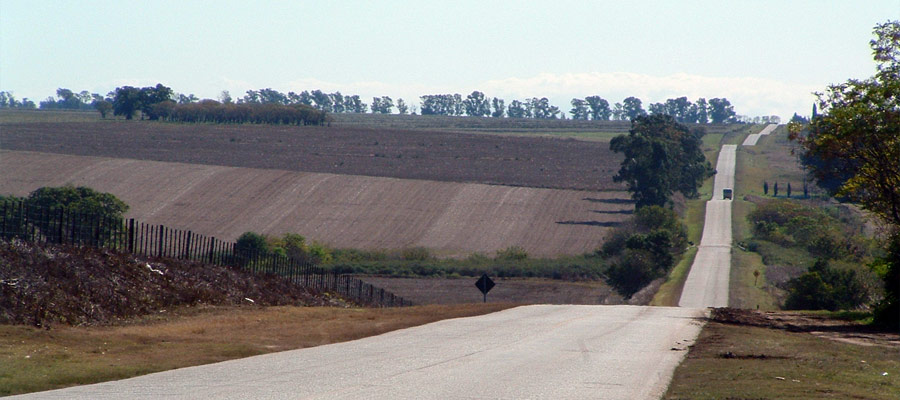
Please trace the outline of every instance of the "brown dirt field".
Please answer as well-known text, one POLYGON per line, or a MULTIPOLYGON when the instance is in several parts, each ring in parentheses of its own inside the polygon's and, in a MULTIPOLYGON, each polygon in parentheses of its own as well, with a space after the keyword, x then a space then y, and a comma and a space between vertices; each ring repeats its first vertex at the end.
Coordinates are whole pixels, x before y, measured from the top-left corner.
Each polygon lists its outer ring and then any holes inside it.
POLYGON ((115 194, 132 207, 126 216, 153 224, 160 224, 232 241, 246 230, 277 235, 292 231, 334 247, 380 249, 424 246, 443 256, 456 256, 479 252, 489 254, 509 246, 521 246, 534 256, 552 256, 593 251, 611 228, 628 218, 633 208, 625 192, 595 192, 471 184, 216 166, 11 151, 0 151, 0 194, 24 196, 41 186, 80 185, 115 194))
POLYGON ((604 141, 593 142, 571 139, 501 136, 419 130, 411 131, 386 128, 373 129, 361 128, 156 123, 144 121, 55 122, 3 123, 0 135, 2 149, 117 158, 312 172, 550 188, 592 190, 622 190, 624 185, 611 182, 621 162, 621 155, 612 153, 604 141))
MULTIPOLYGON (((488 303, 551 304, 596 304, 600 305, 617 304, 626 304, 622 297, 602 282, 574 282, 544 279, 503 279, 493 278, 496 285, 488 294, 487 299, 488 303)), ((477 278, 391 278, 360 276, 366 282, 392 292, 412 301, 416 304, 458 304, 483 302, 483 296, 475 285, 477 278)))

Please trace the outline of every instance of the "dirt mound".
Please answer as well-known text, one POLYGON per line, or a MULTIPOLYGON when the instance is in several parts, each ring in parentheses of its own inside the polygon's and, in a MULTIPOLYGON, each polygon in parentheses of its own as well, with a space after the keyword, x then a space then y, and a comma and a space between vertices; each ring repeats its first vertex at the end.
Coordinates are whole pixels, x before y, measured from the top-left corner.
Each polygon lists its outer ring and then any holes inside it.
POLYGON ((0 323, 26 324, 41 326, 57 323, 73 325, 108 324, 174 307, 203 304, 216 305, 315 305, 340 304, 307 289, 292 285, 275 276, 261 276, 230 268, 172 259, 136 259, 133 255, 102 249, 79 247, 38 245, 14 240, 0 242, 0 323))

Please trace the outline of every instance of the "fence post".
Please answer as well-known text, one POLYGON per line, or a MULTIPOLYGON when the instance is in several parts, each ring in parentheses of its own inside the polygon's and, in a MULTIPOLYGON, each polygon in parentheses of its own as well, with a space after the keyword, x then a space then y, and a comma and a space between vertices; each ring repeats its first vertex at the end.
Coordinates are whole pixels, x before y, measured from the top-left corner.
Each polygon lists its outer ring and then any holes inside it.
POLYGON ((135 233, 135 222, 132 217, 128 222, 127 234, 128 252, 134 253, 135 233))
POLYGON ((185 242, 184 250, 184 254, 183 258, 186 259, 190 259, 190 253, 191 241, 192 233, 191 231, 187 231, 185 242))
POLYGON ((158 252, 157 256, 162 257, 163 255, 164 243, 164 226, 160 225, 159 224, 158 231, 158 252))

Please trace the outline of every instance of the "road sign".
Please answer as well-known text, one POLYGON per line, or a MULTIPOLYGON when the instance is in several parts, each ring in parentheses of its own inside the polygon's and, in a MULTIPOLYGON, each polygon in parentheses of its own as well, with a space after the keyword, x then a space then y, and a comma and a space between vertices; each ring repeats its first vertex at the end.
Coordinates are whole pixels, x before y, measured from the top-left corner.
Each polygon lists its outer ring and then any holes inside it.
POLYGON ((481 278, 475 283, 476 287, 483 293, 484 297, 484 302, 486 302, 486 296, 489 291, 495 286, 495 283, 489 278, 487 274, 483 274, 481 278))

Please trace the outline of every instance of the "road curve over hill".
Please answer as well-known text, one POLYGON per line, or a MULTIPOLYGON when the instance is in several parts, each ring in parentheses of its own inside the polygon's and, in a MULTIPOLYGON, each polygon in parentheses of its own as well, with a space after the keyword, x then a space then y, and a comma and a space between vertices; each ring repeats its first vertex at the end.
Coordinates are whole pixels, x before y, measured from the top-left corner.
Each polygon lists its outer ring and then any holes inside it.
POLYGON ((250 399, 525 399, 657 399, 663 394, 673 371, 700 330, 705 311, 700 309, 628 306, 562 306, 540 305, 520 307, 482 316, 448 320, 349 342, 270 354, 237 360, 152 374, 130 379, 21 396, 25 398, 58 399, 250 399))

